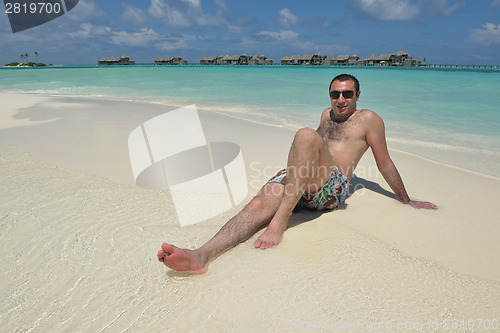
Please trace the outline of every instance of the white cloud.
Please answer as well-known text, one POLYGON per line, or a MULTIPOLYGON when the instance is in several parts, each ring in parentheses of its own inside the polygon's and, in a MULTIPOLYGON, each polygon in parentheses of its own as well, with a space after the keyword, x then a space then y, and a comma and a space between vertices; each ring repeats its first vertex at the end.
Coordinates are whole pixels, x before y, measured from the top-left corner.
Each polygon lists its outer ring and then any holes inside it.
POLYGON ((225 18, 225 14, 227 10, 227 4, 222 0, 218 0, 214 1, 218 8, 217 12, 214 14, 207 12, 202 8, 201 0, 170 0, 167 4, 167 0, 151 0, 151 2, 148 13, 158 21, 162 25, 175 28, 183 28, 198 25, 203 27, 210 26, 219 26, 228 24, 225 18))
POLYGON ((116 31, 108 27, 105 29, 112 44, 114 44, 135 47, 152 47, 164 51, 170 51, 180 49, 184 49, 188 47, 188 41, 191 40, 197 39, 196 35, 168 36, 160 35, 152 29, 142 28, 135 32, 121 31, 116 31))
POLYGON ((155 48, 156 48, 163 51, 171 51, 179 49, 185 49, 189 46, 188 45, 187 41, 197 39, 197 37, 193 35, 184 35, 186 36, 178 37, 171 37, 165 38, 161 41, 155 44, 155 48))
POLYGON ((269 37, 272 39, 276 41, 296 41, 299 35, 296 32, 288 30, 280 30, 280 32, 261 31, 256 35, 261 36, 269 37))
MULTIPOLYGON (((266 31, 262 31, 257 34, 257 38, 262 40, 260 42, 265 42, 279 44, 284 44, 288 46, 292 46, 301 50, 306 50, 309 52, 312 50, 316 50, 317 48, 315 44, 309 41, 303 42, 300 41, 299 34, 293 31, 289 30, 281 30, 278 32, 266 31)), ((260 41, 253 41, 245 40, 245 44, 258 43, 260 41)))
POLYGON ((141 9, 130 5, 124 4, 125 9, 121 16, 120 16, 122 20, 126 23, 136 26, 140 26, 144 25, 147 21, 147 16, 145 12, 141 9))
POLYGON ((218 6, 218 10, 216 14, 212 14, 207 12, 202 9, 201 0, 181 0, 188 3, 192 6, 188 10, 188 15, 192 18, 194 22, 200 26, 217 26, 226 24, 225 14, 227 11, 227 5, 223 0, 219 0, 215 1, 216 5, 218 6))
POLYGON ((177 28, 182 28, 192 26, 191 20, 182 12, 166 3, 166 1, 162 0, 151 0, 151 4, 147 12, 153 17, 160 23, 165 26, 177 28))
POLYGON ((279 13, 279 19, 280 25, 284 27, 288 27, 292 25, 298 24, 300 20, 299 17, 290 12, 291 11, 287 8, 283 8, 279 13))
POLYGON ((93 25, 89 23, 82 23, 80 26, 81 29, 77 31, 73 32, 69 32, 68 34, 73 37, 86 38, 90 37, 91 36, 91 32, 93 28, 93 25))
POLYGON ((180 0, 183 2, 187 3, 196 8, 201 8, 201 1, 199 0, 180 0))
POLYGON ((383 21, 402 20, 409 20, 417 16, 420 12, 419 8, 408 0, 354 0, 355 6, 361 10, 365 14, 375 19, 383 21))
POLYGON ((101 9, 92 1, 84 0, 80 0, 77 5, 70 11, 65 16, 75 21, 88 21, 94 18, 102 16, 106 13, 101 9))
POLYGON ((473 29, 469 36, 469 40, 477 43, 484 44, 495 44, 500 43, 500 24, 496 25, 492 23, 486 23, 482 29, 473 29))
POLYGON ((241 32, 245 31, 245 29, 241 27, 230 24, 228 24, 227 27, 228 31, 232 33, 243 33, 241 32))
POLYGON ((490 61, 495 59, 495 58, 490 56, 479 54, 473 54, 472 57, 478 60, 483 63, 485 63, 490 62, 490 61))
POLYGON ((225 20, 221 17, 217 15, 214 15, 204 12, 200 9, 200 13, 193 15, 194 19, 194 21, 200 26, 204 26, 202 27, 209 26, 217 26, 225 24, 225 20))
POLYGON ((149 46, 154 42, 158 41, 161 37, 154 30, 145 28, 140 29, 136 32, 130 33, 126 31, 114 31, 110 28, 106 28, 106 30, 110 35, 111 42, 114 44, 120 45, 140 47, 145 47, 149 46))
POLYGON ((301 41, 300 35, 297 32, 289 30, 281 30, 279 31, 260 31, 253 39, 247 38, 243 39, 240 45, 243 49, 247 48, 260 49, 279 49, 280 56, 286 55, 290 56, 299 53, 314 53, 319 52, 323 54, 330 54, 334 53, 339 54, 346 54, 350 49, 349 45, 333 44, 316 44, 311 41, 301 41))
POLYGON ((448 0, 420 0, 419 6, 423 15, 429 16, 448 15, 452 13, 461 9, 465 8, 466 4, 466 0, 461 0, 451 4, 448 4, 448 0))
POLYGON ((492 0, 490 4, 490 8, 495 9, 500 9, 500 0, 492 0))
POLYGON ((445 15, 448 15, 454 12, 462 9, 466 7, 466 2, 467 1, 463 0, 456 3, 449 6, 450 7, 445 7, 444 12, 445 15))
POLYGON ((222 12, 226 12, 228 11, 228 7, 224 0, 214 0, 214 1, 219 8, 222 12))
POLYGON ((164 41, 163 41, 155 45, 156 48, 163 51, 171 51, 179 49, 184 49, 188 47, 188 45, 185 40, 180 39, 182 40, 164 41))
POLYGON ((449 5, 448 0, 365 0, 353 0, 354 6, 366 15, 374 19, 382 21, 404 21, 413 19, 419 16, 427 16, 448 15, 461 9, 465 8, 466 2, 465 0, 459 0, 450 4, 449 5))

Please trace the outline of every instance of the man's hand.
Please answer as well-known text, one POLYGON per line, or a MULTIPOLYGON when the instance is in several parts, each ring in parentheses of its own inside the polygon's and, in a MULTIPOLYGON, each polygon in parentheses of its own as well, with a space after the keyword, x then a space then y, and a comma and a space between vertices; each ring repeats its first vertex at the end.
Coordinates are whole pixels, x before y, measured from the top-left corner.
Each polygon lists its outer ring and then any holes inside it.
POLYGON ((410 200, 410 201, 408 204, 412 207, 418 209, 424 209, 437 210, 438 208, 436 205, 430 202, 422 201, 416 201, 410 200))

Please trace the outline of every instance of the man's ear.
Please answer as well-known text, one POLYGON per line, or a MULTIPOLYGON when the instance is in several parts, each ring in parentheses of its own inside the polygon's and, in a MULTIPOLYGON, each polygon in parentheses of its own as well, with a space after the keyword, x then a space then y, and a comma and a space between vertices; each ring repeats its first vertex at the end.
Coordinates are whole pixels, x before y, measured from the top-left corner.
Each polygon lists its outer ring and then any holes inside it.
POLYGON ((357 90, 356 97, 357 95, 356 101, 358 101, 361 93, 360 89, 358 92, 357 90))

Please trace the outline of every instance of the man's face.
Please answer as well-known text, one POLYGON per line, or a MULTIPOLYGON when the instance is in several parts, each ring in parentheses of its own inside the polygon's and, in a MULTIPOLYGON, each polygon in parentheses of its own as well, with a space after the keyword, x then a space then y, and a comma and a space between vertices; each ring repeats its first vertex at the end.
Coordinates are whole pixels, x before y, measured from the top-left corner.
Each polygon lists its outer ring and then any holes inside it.
POLYGON ((330 97, 332 109, 336 118, 340 120, 346 119, 356 111, 356 103, 359 98, 360 91, 356 91, 355 84, 352 80, 342 81, 334 81, 330 88, 330 97))

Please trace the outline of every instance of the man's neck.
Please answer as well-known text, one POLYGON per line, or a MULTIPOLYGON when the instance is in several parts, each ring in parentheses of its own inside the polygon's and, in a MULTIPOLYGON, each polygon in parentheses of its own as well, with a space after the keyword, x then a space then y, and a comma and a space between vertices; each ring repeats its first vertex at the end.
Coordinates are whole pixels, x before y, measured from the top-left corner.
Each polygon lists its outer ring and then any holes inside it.
POLYGON ((339 124, 345 123, 348 120, 357 112, 359 111, 357 110, 348 115, 344 118, 340 118, 336 117, 334 111, 333 113, 333 109, 331 109, 331 115, 330 117, 333 122, 339 124))

